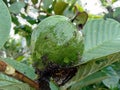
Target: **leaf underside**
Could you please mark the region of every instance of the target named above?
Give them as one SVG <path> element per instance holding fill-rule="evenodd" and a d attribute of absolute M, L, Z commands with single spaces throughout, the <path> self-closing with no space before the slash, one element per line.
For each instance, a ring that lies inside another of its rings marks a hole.
<path fill-rule="evenodd" d="M 92 20 L 88 21 L 88 22 L 85 26 L 83 31 L 85 38 L 84 36 L 84 40 L 85 50 L 84 50 L 81 62 L 84 63 L 93 59 L 99 58 L 105 56 L 115 53 L 120 51 L 120 25 L 117 21 L 110 19 L 105 20 L 101 19 L 102 20 Z"/>

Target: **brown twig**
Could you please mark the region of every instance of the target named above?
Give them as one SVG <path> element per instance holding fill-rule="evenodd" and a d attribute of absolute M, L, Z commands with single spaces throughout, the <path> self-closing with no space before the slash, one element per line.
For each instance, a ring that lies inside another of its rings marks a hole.
<path fill-rule="evenodd" d="M 19 80 L 29 84 L 31 86 L 37 89 L 38 90 L 39 90 L 39 86 L 38 83 L 37 83 L 26 76 L 21 73 L 17 71 L 15 71 L 15 74 L 11 75 L 9 75 Z"/>
<path fill-rule="evenodd" d="M 0 72 L 2 72 L 7 75 L 17 79 L 18 80 L 19 80 L 26 83 L 35 88 L 37 89 L 35 90 L 41 90 L 39 88 L 39 84 L 36 82 L 32 80 L 23 74 L 16 70 L 15 71 L 14 73 L 10 74 L 6 73 L 7 66 L 9 66 L 9 65 L 2 61 L 0 61 Z"/>
<path fill-rule="evenodd" d="M 2 61 L 0 61 L 0 72 L 4 72 L 6 70 L 7 64 Z"/>
<path fill-rule="evenodd" d="M 42 0 L 40 0 L 39 5 L 38 9 L 39 8 L 40 10 L 41 6 Z"/>

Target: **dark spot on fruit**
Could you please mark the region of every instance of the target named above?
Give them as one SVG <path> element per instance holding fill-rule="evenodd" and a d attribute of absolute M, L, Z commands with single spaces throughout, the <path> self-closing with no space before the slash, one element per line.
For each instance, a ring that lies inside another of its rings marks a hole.
<path fill-rule="evenodd" d="M 48 56 L 47 55 L 43 55 L 41 58 L 43 64 L 45 65 L 48 60 Z"/>

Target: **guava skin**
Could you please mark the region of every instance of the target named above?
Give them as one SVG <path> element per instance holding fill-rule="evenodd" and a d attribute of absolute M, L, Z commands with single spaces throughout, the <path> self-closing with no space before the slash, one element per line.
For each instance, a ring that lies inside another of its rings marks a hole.
<path fill-rule="evenodd" d="M 40 69 L 45 67 L 48 63 L 52 62 L 62 66 L 68 66 L 76 64 L 78 62 L 79 58 L 81 52 L 80 51 L 82 46 L 80 36 L 79 38 L 78 30 L 77 30 L 75 25 L 67 18 L 63 16 L 55 15 L 56 16 L 51 16 L 45 19 L 41 22 L 40 23 L 36 29 L 36 30 L 33 31 L 32 36 L 31 43 L 32 41 L 32 53 L 33 61 L 36 67 Z"/>

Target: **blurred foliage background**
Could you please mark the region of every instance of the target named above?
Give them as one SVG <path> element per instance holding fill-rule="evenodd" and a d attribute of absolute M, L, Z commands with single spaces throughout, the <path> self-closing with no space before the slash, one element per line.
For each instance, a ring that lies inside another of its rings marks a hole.
<path fill-rule="evenodd" d="M 92 8 L 92 6 L 90 7 L 89 4 L 95 1 L 89 0 L 90 2 L 82 2 L 86 0 L 3 0 L 7 6 L 10 12 L 12 20 L 12 26 L 9 40 L 5 43 L 4 47 L 0 50 L 0 57 L 4 58 L 9 57 L 22 63 L 32 66 L 32 62 L 30 46 L 31 36 L 33 30 L 37 25 L 39 23 L 44 19 L 50 16 L 55 15 L 63 15 L 71 19 L 75 16 L 76 6 L 78 10 L 78 11 L 83 12 L 81 11 L 85 11 L 88 13 L 89 17 L 89 19 L 104 18 L 111 18 L 119 22 L 120 22 L 120 5 L 116 4 L 119 3 L 120 3 L 120 0 L 97 0 L 97 3 L 93 3 L 96 5 L 96 9 L 95 10 L 95 6 L 92 12 L 90 12 L 92 11 L 88 8 Z M 94 81 L 91 81 L 88 85 L 78 90 L 120 90 L 120 66 L 120 62 L 118 62 L 111 65 L 106 68 L 102 69 L 100 72 L 102 72 L 106 73 L 110 75 L 110 77 L 109 79 L 101 80 L 97 80 L 97 83 L 94 83 Z M 101 12 L 96 13 L 92 13 L 94 11 L 95 12 L 97 12 L 97 10 Z M 103 9 L 98 10 L 98 6 Z M 99 76 L 99 71 L 98 73 L 98 78 Z M 52 90 L 56 90 L 58 89 L 54 89 Z"/>

